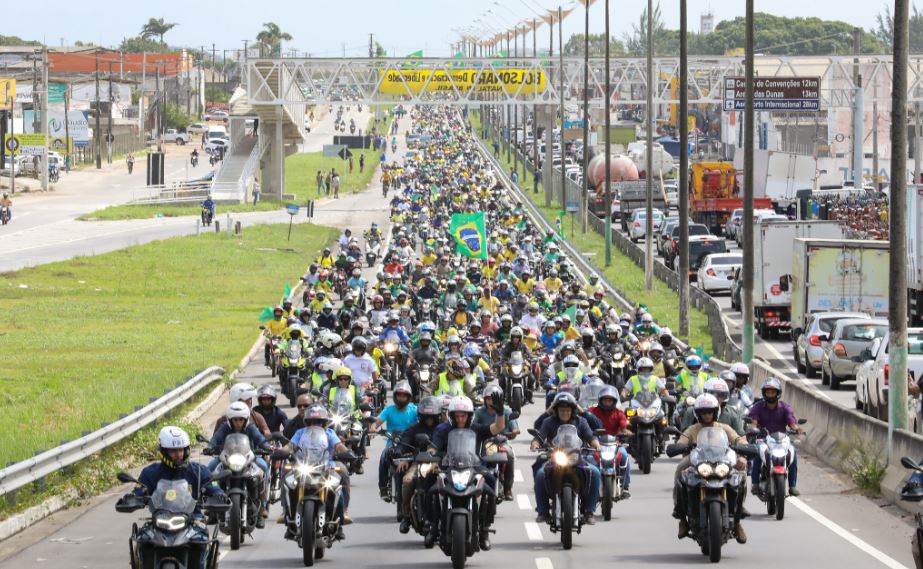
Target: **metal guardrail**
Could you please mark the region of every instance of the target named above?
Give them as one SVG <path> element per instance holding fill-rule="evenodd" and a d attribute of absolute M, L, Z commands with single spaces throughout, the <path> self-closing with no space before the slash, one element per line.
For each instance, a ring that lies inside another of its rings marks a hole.
<path fill-rule="evenodd" d="M 124 439 L 166 415 L 190 398 L 204 387 L 220 379 L 224 373 L 224 368 L 213 366 L 202 371 L 180 385 L 149 404 L 87 435 L 54 448 L 0 470 L 0 496 L 14 493 L 19 488 L 38 481 L 53 473 L 88 457 Z"/>

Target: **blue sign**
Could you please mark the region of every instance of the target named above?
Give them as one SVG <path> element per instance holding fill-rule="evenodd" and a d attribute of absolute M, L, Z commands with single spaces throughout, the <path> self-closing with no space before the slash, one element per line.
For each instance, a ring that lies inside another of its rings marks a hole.
<path fill-rule="evenodd" d="M 288 214 L 292 216 L 297 215 L 300 209 L 300 206 L 296 204 L 286 204 L 286 209 Z"/>
<path fill-rule="evenodd" d="M 580 208 L 580 204 L 577 202 L 567 202 L 565 207 L 566 211 L 571 213 L 576 212 L 578 212 Z"/>

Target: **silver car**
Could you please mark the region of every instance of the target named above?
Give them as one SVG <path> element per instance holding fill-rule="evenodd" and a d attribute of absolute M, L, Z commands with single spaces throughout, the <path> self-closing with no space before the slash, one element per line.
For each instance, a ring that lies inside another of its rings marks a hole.
<path fill-rule="evenodd" d="M 860 362 L 859 355 L 870 346 L 875 339 L 887 337 L 888 323 L 886 319 L 846 318 L 837 321 L 832 332 L 827 337 L 821 369 L 822 384 L 829 385 L 831 390 L 838 390 L 842 381 L 855 379 L 858 366 Z"/>
<path fill-rule="evenodd" d="M 708 293 L 715 291 L 730 291 L 734 272 L 736 268 L 741 267 L 743 259 L 741 253 L 716 253 L 705 256 L 697 272 L 697 284 L 700 289 Z"/>
<path fill-rule="evenodd" d="M 809 315 L 804 331 L 794 339 L 794 358 L 798 371 L 805 373 L 808 378 L 814 378 L 820 369 L 823 359 L 823 353 L 825 342 L 821 339 L 832 332 L 837 321 L 844 318 L 869 318 L 866 314 L 855 312 L 817 312 Z"/>
<path fill-rule="evenodd" d="M 629 223 L 629 236 L 630 240 L 636 242 L 645 239 L 646 235 L 646 210 L 635 210 Z M 663 213 L 657 209 L 652 210 L 652 228 L 655 232 L 662 225 L 664 217 Z"/>
<path fill-rule="evenodd" d="M 741 208 L 736 208 L 731 214 L 727 221 L 724 229 L 725 237 L 732 239 L 736 237 L 736 234 L 742 223 L 744 210 Z"/>

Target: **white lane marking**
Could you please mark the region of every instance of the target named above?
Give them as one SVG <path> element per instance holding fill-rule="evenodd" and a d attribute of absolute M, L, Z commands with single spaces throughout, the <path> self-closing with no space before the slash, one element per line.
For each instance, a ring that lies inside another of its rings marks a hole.
<path fill-rule="evenodd" d="M 525 494 L 517 494 L 517 504 L 520 510 L 525 510 L 527 511 L 532 509 L 532 507 L 529 496 Z"/>
<path fill-rule="evenodd" d="M 522 472 L 518 469 L 517 468 L 514 472 L 514 481 L 517 482 L 523 482 L 524 478 Z"/>
<path fill-rule="evenodd" d="M 219 555 L 218 559 L 219 563 L 224 559 L 230 551 L 230 549 L 224 549 Z M 230 536 L 226 536 L 219 541 L 223 545 L 227 545 L 230 540 Z"/>
<path fill-rule="evenodd" d="M 539 525 L 535 522 L 524 522 L 524 524 L 529 541 L 542 541 L 543 537 Z"/>
<path fill-rule="evenodd" d="M 551 559 L 546 557 L 541 557 L 539 558 L 535 558 L 536 569 L 553 569 L 553 565 Z"/>
<path fill-rule="evenodd" d="M 787 500 L 800 510 L 831 531 L 860 550 L 872 557 L 883 565 L 892 569 L 908 569 L 907 567 L 854 535 L 809 506 L 799 499 L 794 497 L 791 497 Z"/>

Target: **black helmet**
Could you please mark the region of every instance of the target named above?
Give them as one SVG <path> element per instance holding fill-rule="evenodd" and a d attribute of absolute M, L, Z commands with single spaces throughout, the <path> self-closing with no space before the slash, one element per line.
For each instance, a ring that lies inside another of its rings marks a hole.
<path fill-rule="evenodd" d="M 359 336 L 354 338 L 351 343 L 352 351 L 364 351 L 368 348 L 368 343 L 364 337 Z"/>
<path fill-rule="evenodd" d="M 565 392 L 560 392 L 554 398 L 551 407 L 553 411 L 557 411 L 560 406 L 570 406 L 575 412 L 578 406 L 576 398 L 571 393 Z"/>

